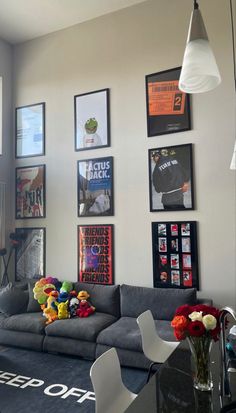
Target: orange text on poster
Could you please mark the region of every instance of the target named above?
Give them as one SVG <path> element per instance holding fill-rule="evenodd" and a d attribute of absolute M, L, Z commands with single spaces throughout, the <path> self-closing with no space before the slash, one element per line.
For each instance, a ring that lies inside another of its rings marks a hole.
<path fill-rule="evenodd" d="M 186 94 L 180 91 L 178 87 L 178 80 L 173 80 L 169 81 L 155 82 L 150 82 L 148 85 L 149 109 L 149 116 L 170 115 L 177 115 L 184 114 L 185 102 L 185 98 Z"/>

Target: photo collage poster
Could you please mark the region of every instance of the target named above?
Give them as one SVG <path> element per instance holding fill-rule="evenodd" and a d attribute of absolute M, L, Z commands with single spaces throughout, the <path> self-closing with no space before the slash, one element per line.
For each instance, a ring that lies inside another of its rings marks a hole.
<path fill-rule="evenodd" d="M 196 221 L 174 221 L 172 222 L 158 222 L 152 223 L 153 264 L 153 271 L 154 287 L 177 288 L 199 288 L 198 277 L 197 235 Z"/>

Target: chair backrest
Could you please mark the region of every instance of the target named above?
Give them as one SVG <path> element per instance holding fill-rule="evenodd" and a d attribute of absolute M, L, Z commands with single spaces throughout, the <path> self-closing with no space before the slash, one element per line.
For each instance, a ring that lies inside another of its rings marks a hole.
<path fill-rule="evenodd" d="M 139 326 L 141 334 L 143 351 L 146 357 L 152 361 L 156 363 L 164 363 L 167 359 L 179 344 L 179 342 L 167 341 L 163 340 L 157 333 L 155 324 L 153 316 L 150 310 L 148 310 L 143 313 L 137 318 L 137 322 Z"/>
<path fill-rule="evenodd" d="M 161 345 L 162 339 L 157 335 L 155 323 L 151 312 L 152 311 L 148 310 L 143 313 L 137 318 L 137 322 L 139 326 L 141 334 L 143 351 L 146 356 L 149 356 L 149 350 L 153 343 L 157 344 L 157 340 L 158 342 L 159 340 Z"/>
<path fill-rule="evenodd" d="M 111 349 L 102 354 L 92 365 L 90 371 L 90 375 L 95 394 L 96 404 L 96 413 L 123 413 L 125 410 L 136 396 L 125 387 L 122 381 L 121 371 L 119 359 L 115 348 L 111 348 Z"/>

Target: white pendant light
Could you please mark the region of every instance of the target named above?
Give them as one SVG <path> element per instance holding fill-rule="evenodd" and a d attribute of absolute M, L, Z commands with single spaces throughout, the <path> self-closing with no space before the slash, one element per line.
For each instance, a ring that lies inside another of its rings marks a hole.
<path fill-rule="evenodd" d="M 236 98 L 236 67 L 235 50 L 235 33 L 234 20 L 233 15 L 235 16 L 234 12 L 233 14 L 233 9 L 232 0 L 230 0 L 230 12 L 231 20 L 232 38 L 233 56 L 234 75 L 235 96 Z M 236 170 L 236 139 L 235 141 L 232 158 L 231 160 L 230 167 L 231 170 Z"/>
<path fill-rule="evenodd" d="M 234 149 L 232 158 L 230 166 L 231 171 L 232 170 L 236 170 L 236 140 L 235 142 Z"/>
<path fill-rule="evenodd" d="M 194 9 L 191 16 L 187 41 L 179 82 L 179 89 L 184 92 L 189 93 L 201 93 L 209 91 L 213 89 L 219 85 L 221 81 L 221 77 L 218 69 L 214 55 L 210 46 L 207 34 L 200 10 L 197 1 L 194 0 Z"/>

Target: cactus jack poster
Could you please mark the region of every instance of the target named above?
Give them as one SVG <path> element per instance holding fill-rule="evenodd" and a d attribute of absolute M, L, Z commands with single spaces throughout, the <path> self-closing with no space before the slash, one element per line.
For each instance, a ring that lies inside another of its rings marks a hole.
<path fill-rule="evenodd" d="M 113 157 L 103 157 L 105 158 L 89 159 L 77 162 L 78 184 L 78 216 L 109 216 L 113 215 Z"/>

